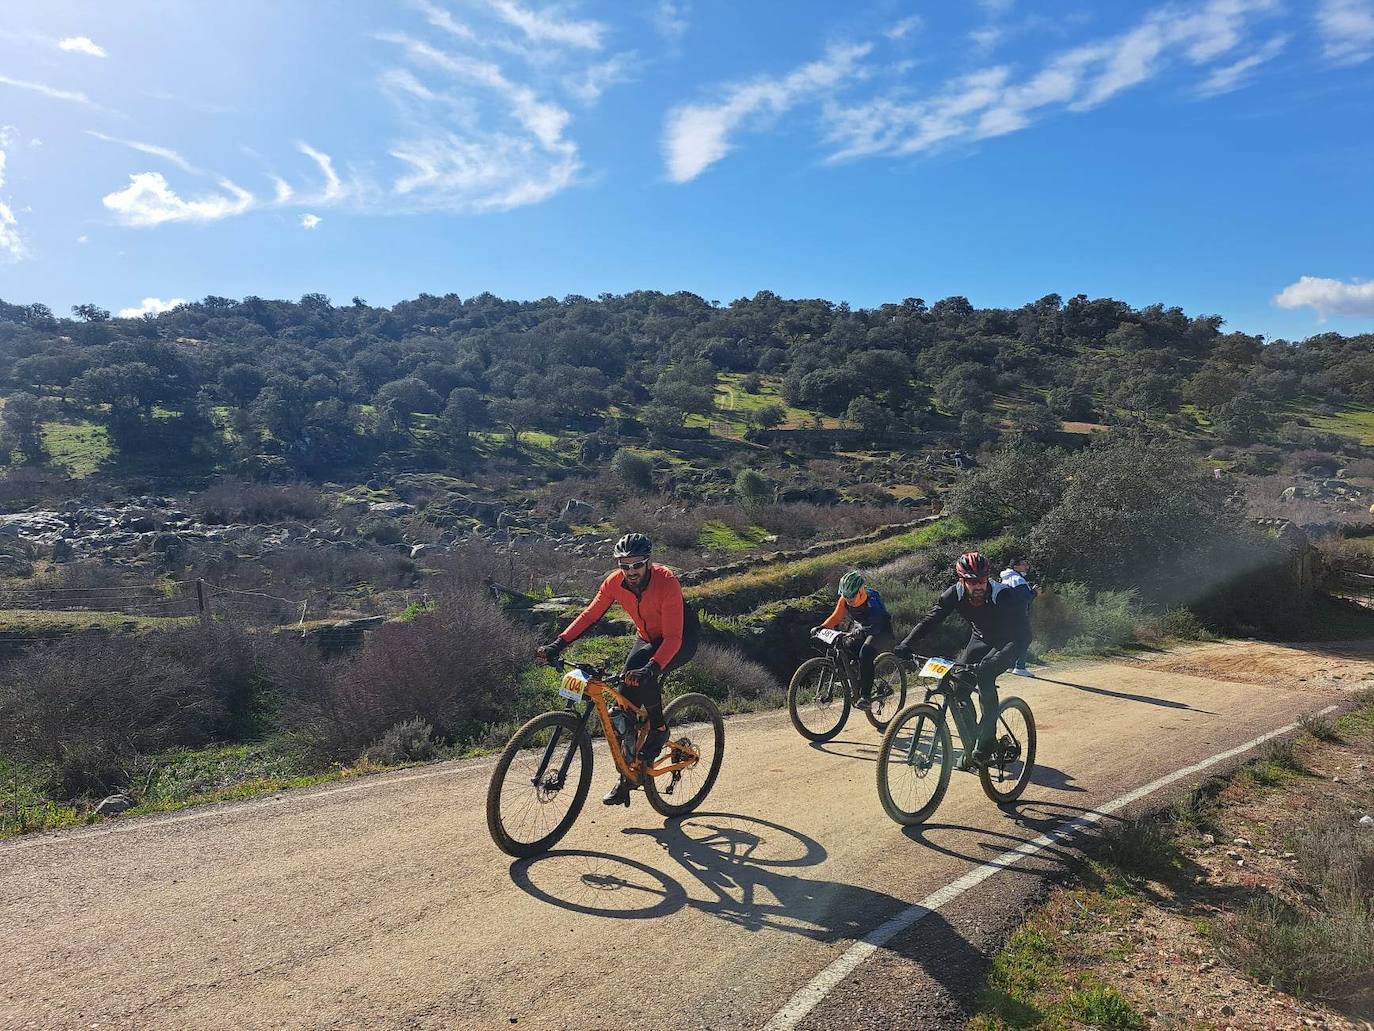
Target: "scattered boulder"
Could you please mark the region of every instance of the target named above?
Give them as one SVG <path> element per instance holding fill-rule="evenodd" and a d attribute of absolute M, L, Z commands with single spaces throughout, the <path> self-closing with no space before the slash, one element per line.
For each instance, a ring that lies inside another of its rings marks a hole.
<path fill-rule="evenodd" d="M 95 807 L 95 814 L 101 816 L 110 816 L 119 814 L 133 807 L 135 802 L 126 794 L 121 793 L 106 797 Z"/>
<path fill-rule="evenodd" d="M 415 511 L 415 507 L 409 503 L 398 501 L 394 502 L 382 502 L 372 503 L 368 509 L 374 514 L 395 518 L 411 514 Z"/>
<path fill-rule="evenodd" d="M 569 499 L 564 504 L 560 513 L 561 520 L 570 524 L 584 523 L 591 520 L 595 511 L 594 506 L 587 502 L 577 499 Z"/>

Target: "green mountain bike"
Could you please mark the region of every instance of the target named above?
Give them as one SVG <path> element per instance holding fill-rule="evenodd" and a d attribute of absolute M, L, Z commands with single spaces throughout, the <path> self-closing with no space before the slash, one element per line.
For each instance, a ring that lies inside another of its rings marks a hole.
<path fill-rule="evenodd" d="M 1021 796 L 1033 775 L 1036 752 L 1036 725 L 1030 706 L 1019 697 L 1007 696 L 999 701 L 997 738 L 989 760 L 975 764 L 970 753 L 977 736 L 977 715 L 971 716 L 962 706 L 950 704 L 955 699 L 975 694 L 976 675 L 972 667 L 936 657 L 917 657 L 915 662 L 925 689 L 925 699 L 894 715 L 880 744 L 876 770 L 879 799 L 888 815 L 898 823 L 909 826 L 924 822 L 934 813 L 946 793 L 953 769 L 977 773 L 986 796 L 999 805 L 1011 803 Z M 959 734 L 960 748 L 954 748 L 947 717 L 951 717 Z"/>

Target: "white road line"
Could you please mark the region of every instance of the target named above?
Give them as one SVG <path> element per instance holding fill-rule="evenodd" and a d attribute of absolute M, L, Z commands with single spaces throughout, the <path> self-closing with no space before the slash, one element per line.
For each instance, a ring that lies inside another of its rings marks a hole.
<path fill-rule="evenodd" d="M 855 943 L 807 984 L 797 991 L 765 1026 L 764 1031 L 792 1031 L 841 982 L 877 950 L 930 914 L 998 872 L 1098 822 L 1157 790 L 1239 755 L 1273 738 L 1297 729 L 1296 722 L 1259 736 L 1241 745 L 1173 772 L 1135 789 L 1048 833 L 1021 845 L 972 870 L 898 914 Z M 1339 707 L 1332 704 L 1316 715 L 1327 715 Z"/>

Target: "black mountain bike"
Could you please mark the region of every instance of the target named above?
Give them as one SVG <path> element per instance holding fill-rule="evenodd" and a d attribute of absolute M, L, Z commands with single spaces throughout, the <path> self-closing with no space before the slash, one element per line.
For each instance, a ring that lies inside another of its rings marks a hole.
<path fill-rule="evenodd" d="M 985 763 L 974 764 L 970 753 L 977 736 L 976 716 L 971 720 L 962 707 L 950 704 L 953 697 L 975 694 L 977 676 L 972 666 L 959 665 L 945 659 L 916 657 L 919 679 L 925 683 L 925 698 L 893 716 L 880 745 L 877 763 L 877 787 L 880 800 L 889 817 L 902 825 L 916 825 L 932 816 L 947 791 L 952 770 L 976 771 L 986 795 L 998 805 L 1011 803 L 1021 796 L 1032 777 L 1036 753 L 1036 726 L 1031 708 L 1023 699 L 1012 696 L 1000 698 L 996 741 L 991 755 Z M 947 715 L 952 717 L 959 734 L 960 749 L 953 748 Z"/>
<path fill-rule="evenodd" d="M 838 630 L 822 629 L 812 633 L 811 638 L 825 653 L 802 662 L 791 679 L 788 690 L 788 710 L 793 725 L 802 736 L 814 742 L 822 743 L 831 740 L 843 729 L 858 693 L 858 659 L 844 642 L 845 634 Z M 891 652 L 885 652 L 876 657 L 871 704 L 863 711 L 875 730 L 883 730 L 906 702 L 906 671 L 899 659 Z"/>

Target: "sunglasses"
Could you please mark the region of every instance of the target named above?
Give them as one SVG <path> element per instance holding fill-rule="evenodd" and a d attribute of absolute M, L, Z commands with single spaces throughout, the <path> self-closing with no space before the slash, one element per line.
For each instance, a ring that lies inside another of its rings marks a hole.
<path fill-rule="evenodd" d="M 989 581 L 989 577 L 971 578 L 960 577 L 961 582 L 967 586 L 974 587 L 986 586 Z"/>
<path fill-rule="evenodd" d="M 648 559 L 627 563 L 619 563 L 620 570 L 628 572 L 640 570 L 648 564 Z"/>

